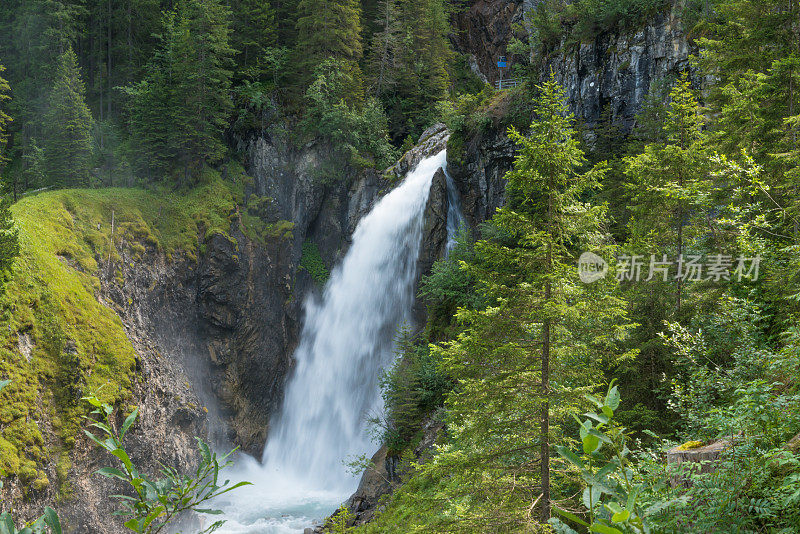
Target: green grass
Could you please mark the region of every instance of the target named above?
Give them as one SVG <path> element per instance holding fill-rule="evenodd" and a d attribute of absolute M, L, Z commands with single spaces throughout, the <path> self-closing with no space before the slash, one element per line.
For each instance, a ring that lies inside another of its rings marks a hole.
<path fill-rule="evenodd" d="M 131 399 L 135 373 L 135 352 L 115 311 L 99 302 L 101 268 L 116 271 L 114 284 L 125 284 L 118 265 L 123 250 L 136 261 L 149 251 L 163 253 L 168 260 L 196 260 L 203 240 L 217 232 L 227 233 L 240 195 L 234 187 L 211 174 L 202 185 L 186 193 L 135 189 L 66 190 L 45 193 L 21 199 L 12 209 L 19 231 L 22 252 L 0 298 L 0 378 L 13 381 L 0 395 L 0 477 L 20 481 L 23 488 L 42 489 L 50 484 L 41 468 L 47 463 L 58 463 L 59 480 L 66 474 L 65 452 L 72 449 L 87 410 L 80 397 L 95 392 L 104 403 L 116 404 Z M 32 347 L 26 356 L 21 349 L 20 338 Z M 114 225 L 114 238 L 112 243 L 112 213 Z"/>

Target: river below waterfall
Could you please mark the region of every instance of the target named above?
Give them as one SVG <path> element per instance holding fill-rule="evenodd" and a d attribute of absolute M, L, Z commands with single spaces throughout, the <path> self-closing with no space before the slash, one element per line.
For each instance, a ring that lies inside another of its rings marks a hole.
<path fill-rule="evenodd" d="M 241 459 L 229 474 L 234 480 L 248 480 L 254 484 L 226 495 L 216 505 L 223 509 L 227 523 L 220 532 L 231 534 L 270 534 L 299 533 L 333 513 L 356 489 L 359 477 L 347 471 L 346 462 L 364 454 L 371 455 L 377 445 L 368 436 L 368 417 L 381 411 L 381 401 L 378 383 L 380 373 L 394 358 L 394 337 L 399 326 L 410 321 L 425 208 L 435 172 L 447 162 L 443 151 L 423 160 L 360 221 L 353 235 L 352 244 L 341 264 L 334 269 L 321 297 L 305 302 L 305 321 L 299 345 L 295 353 L 296 366 L 288 382 L 281 412 L 274 417 L 263 458 L 259 461 L 248 457 Z"/>

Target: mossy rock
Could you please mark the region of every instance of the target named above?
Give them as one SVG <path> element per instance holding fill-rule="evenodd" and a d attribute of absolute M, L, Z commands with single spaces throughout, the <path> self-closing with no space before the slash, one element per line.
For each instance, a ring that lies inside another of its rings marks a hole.
<path fill-rule="evenodd" d="M 217 173 L 209 172 L 202 186 L 183 192 L 121 188 L 61 190 L 25 197 L 11 207 L 19 232 L 21 253 L 0 297 L 0 379 L 11 379 L 11 384 L 0 393 L 0 478 L 15 477 L 29 487 L 46 485 L 41 467 L 57 461 L 60 485 L 69 470 L 69 450 L 73 447 L 89 408 L 79 398 L 91 393 L 113 406 L 131 399 L 136 355 L 118 313 L 100 303 L 100 273 L 110 262 L 116 285 L 123 286 L 125 282 L 120 263 L 124 249 L 133 255 L 127 261 L 141 259 L 153 250 L 170 259 L 196 258 L 201 236 L 211 233 L 228 234 L 235 209 L 242 197 L 240 187 L 222 181 Z M 26 339 L 23 355 L 21 335 Z"/>

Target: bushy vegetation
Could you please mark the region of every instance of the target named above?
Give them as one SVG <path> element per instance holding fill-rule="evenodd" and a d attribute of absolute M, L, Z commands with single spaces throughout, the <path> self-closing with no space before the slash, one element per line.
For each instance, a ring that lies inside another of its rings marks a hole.
<path fill-rule="evenodd" d="M 166 530 L 173 521 L 190 512 L 214 515 L 219 515 L 221 510 L 205 508 L 214 499 L 224 494 L 250 484 L 245 481 L 234 483 L 220 479 L 220 472 L 233 463 L 228 459 L 234 451 L 220 456 L 201 439 L 197 438 L 200 460 L 193 474 L 184 474 L 169 466 L 162 465 L 161 478 L 155 479 L 142 472 L 132 461 L 124 445 L 124 438 L 135 423 L 138 416 L 138 409 L 134 409 L 117 429 L 114 420 L 114 407 L 101 402 L 95 395 L 83 398 L 93 407 L 91 427 L 96 433 L 84 431 L 89 439 L 116 459 L 121 467 L 103 467 L 96 474 L 110 479 L 121 480 L 133 490 L 133 495 L 115 495 L 121 506 L 118 514 L 126 519 L 123 525 L 130 531 L 141 534 L 157 534 Z M 219 529 L 226 522 L 220 519 L 202 529 L 198 534 L 209 534 Z"/>
<path fill-rule="evenodd" d="M 302 246 L 302 253 L 299 265 L 299 268 L 307 272 L 320 288 L 324 286 L 330 275 L 329 271 L 322 258 L 318 246 L 310 241 L 305 241 Z"/>
<path fill-rule="evenodd" d="M 669 0 L 580 0 L 573 2 L 561 0 L 546 0 L 537 4 L 531 15 L 532 24 L 536 30 L 534 46 L 540 53 L 552 52 L 564 39 L 568 45 L 590 42 L 603 33 L 631 30 L 645 22 L 652 16 L 670 5 Z"/>

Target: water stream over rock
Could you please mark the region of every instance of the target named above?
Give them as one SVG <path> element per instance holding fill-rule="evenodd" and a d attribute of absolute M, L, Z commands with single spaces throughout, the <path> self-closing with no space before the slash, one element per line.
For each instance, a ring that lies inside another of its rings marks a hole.
<path fill-rule="evenodd" d="M 295 353 L 296 365 L 288 382 L 281 412 L 275 416 L 262 460 L 246 457 L 236 465 L 234 477 L 255 483 L 232 494 L 218 505 L 224 509 L 227 522 L 221 532 L 245 534 L 273 534 L 299 532 L 333 512 L 356 488 L 358 479 L 348 471 L 344 461 L 369 452 L 376 447 L 367 434 L 367 418 L 381 409 L 378 379 L 380 372 L 393 358 L 394 336 L 398 327 L 410 320 L 425 208 L 434 173 L 446 164 L 445 151 L 423 160 L 360 221 L 353 235 L 352 245 L 340 265 L 334 269 L 320 299 L 310 299 L 305 306 L 306 317 L 300 343 Z"/>

